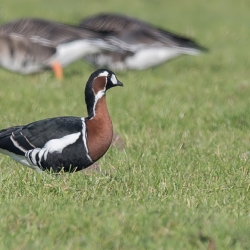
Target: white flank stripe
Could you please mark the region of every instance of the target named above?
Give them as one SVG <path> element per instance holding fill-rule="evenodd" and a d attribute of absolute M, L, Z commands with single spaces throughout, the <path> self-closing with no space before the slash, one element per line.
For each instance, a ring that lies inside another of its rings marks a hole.
<path fill-rule="evenodd" d="M 61 153 L 63 149 L 72 144 L 75 143 L 80 136 L 81 133 L 80 132 L 72 134 L 68 135 L 67 135 L 59 139 L 53 139 L 47 142 L 43 148 L 47 149 L 49 153 L 51 153 L 56 152 Z"/>
<path fill-rule="evenodd" d="M 68 135 L 67 135 L 59 139 L 53 139 L 49 141 L 45 144 L 43 148 L 36 148 L 32 150 L 30 150 L 26 153 L 26 157 L 33 165 L 37 165 L 42 167 L 41 162 L 43 157 L 46 162 L 48 153 L 54 153 L 52 152 L 62 153 L 63 149 L 72 144 L 76 142 L 79 138 L 81 134 L 81 132 L 80 132 L 72 134 Z M 38 153 L 38 162 L 36 158 L 36 157 Z"/>
<path fill-rule="evenodd" d="M 86 138 L 87 140 L 86 127 L 85 122 L 85 118 L 81 118 L 82 122 L 82 128 L 83 126 L 82 133 L 82 137 L 84 145 L 86 150 L 86 154 L 88 158 L 92 163 L 93 161 L 89 155 L 88 150 L 87 143 Z"/>
<path fill-rule="evenodd" d="M 44 150 L 44 156 L 43 154 L 44 158 L 45 162 L 47 160 L 47 156 L 49 151 L 48 150 Z"/>
<path fill-rule="evenodd" d="M 35 166 L 37 163 L 36 158 L 36 154 L 38 154 L 40 150 L 41 149 L 37 148 L 33 150 L 31 150 L 30 159 Z M 29 150 L 28 152 L 30 152 Z"/>
<path fill-rule="evenodd" d="M 38 155 L 39 161 L 37 163 L 38 166 L 41 166 L 41 161 L 43 156 L 44 156 L 44 160 L 48 159 L 47 158 L 48 150 L 44 148 L 43 148 L 39 151 Z"/>
<path fill-rule="evenodd" d="M 22 164 L 35 170 L 38 172 L 42 172 L 42 170 L 38 167 L 34 165 L 24 156 L 17 155 L 13 153 L 3 149 L 0 149 L 0 153 L 2 153 L 8 155 L 10 157 L 14 160 L 21 163 Z"/>

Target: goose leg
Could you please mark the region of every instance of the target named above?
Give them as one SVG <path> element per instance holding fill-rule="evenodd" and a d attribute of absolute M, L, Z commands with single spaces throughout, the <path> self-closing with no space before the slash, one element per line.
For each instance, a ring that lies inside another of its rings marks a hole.
<path fill-rule="evenodd" d="M 51 67 L 55 75 L 58 80 L 62 80 L 63 78 L 63 72 L 62 65 L 58 62 L 54 62 L 56 63 L 53 63 Z"/>

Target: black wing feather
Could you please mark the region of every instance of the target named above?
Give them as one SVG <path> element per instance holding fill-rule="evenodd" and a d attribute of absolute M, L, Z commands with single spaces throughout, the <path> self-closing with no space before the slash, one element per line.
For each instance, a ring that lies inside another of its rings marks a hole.
<path fill-rule="evenodd" d="M 82 130 L 82 123 L 81 118 L 75 117 L 59 117 L 57 118 L 51 118 L 35 122 L 27 125 L 22 128 L 22 134 L 27 138 L 29 142 L 37 148 L 41 148 L 50 140 L 54 139 L 58 139 L 69 134 L 76 133 Z"/>
<path fill-rule="evenodd" d="M 9 127 L 11 128 L 4 129 L 0 131 L 0 148 L 11 152 L 16 154 L 23 155 L 25 154 L 21 151 L 21 150 L 14 146 L 14 145 L 10 138 L 11 138 L 12 133 L 16 131 L 21 129 L 23 127 L 21 126 L 15 126 L 13 127 Z"/>
<path fill-rule="evenodd" d="M 25 151 L 36 148 L 41 148 L 49 141 L 53 139 L 58 139 L 66 135 L 82 131 L 82 122 L 81 118 L 77 117 L 59 117 L 55 118 L 51 118 L 39 121 L 34 122 L 24 126 L 17 126 L 6 129 L 0 131 L 0 148 L 4 149 L 9 151 L 23 156 Z M 17 148 L 14 144 L 13 140 L 18 146 Z"/>

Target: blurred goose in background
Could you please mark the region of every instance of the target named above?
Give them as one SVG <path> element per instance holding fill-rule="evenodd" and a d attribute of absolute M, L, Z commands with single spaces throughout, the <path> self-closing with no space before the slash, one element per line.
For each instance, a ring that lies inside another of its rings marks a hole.
<path fill-rule="evenodd" d="M 158 65 L 172 59 L 185 54 L 192 55 L 197 55 L 201 52 L 206 51 L 206 49 L 198 44 L 194 41 L 188 38 L 174 34 L 165 30 L 157 28 L 145 22 L 129 17 L 117 14 L 106 13 L 108 14 L 100 14 L 84 19 L 80 22 L 80 27 L 107 35 L 110 44 L 120 47 L 121 51 L 106 51 L 90 54 L 85 56 L 85 59 L 91 63 L 96 65 L 99 67 L 107 67 L 113 70 L 124 70 L 128 69 L 137 70 L 141 70 Z"/>
<path fill-rule="evenodd" d="M 24 74 L 29 74 L 41 71 L 47 68 L 52 68 L 57 78 L 62 80 L 63 76 L 63 72 L 62 68 L 86 55 L 93 53 L 98 53 L 105 49 L 111 50 L 114 48 L 105 41 L 102 35 L 96 32 L 80 28 L 72 25 L 68 25 L 57 22 L 33 18 L 28 18 L 26 19 L 20 19 L 0 25 L 0 66 L 12 71 Z"/>

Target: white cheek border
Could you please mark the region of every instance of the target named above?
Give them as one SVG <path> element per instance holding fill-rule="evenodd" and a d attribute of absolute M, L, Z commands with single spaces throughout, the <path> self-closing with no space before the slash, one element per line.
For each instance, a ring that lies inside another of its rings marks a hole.
<path fill-rule="evenodd" d="M 118 84 L 117 83 L 117 79 L 115 75 L 113 73 L 111 79 L 111 80 L 114 85 Z"/>
<path fill-rule="evenodd" d="M 109 73 L 106 71 L 103 72 L 98 75 L 98 77 L 105 76 L 107 77 Z"/>

